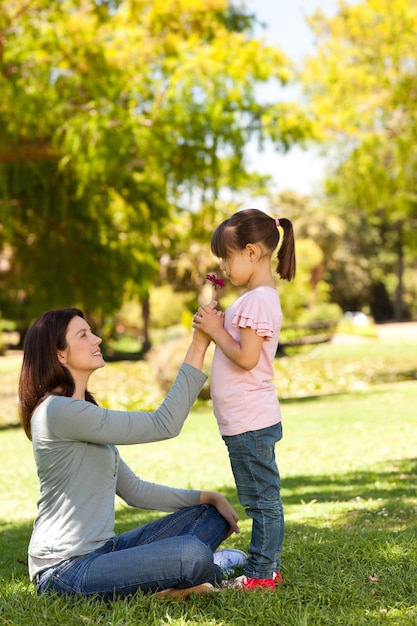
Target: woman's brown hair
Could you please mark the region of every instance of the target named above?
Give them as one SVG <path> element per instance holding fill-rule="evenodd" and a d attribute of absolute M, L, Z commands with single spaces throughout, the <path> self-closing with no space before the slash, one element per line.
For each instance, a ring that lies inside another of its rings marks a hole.
<path fill-rule="evenodd" d="M 293 228 L 291 221 L 286 218 L 272 218 L 262 211 L 257 209 L 246 209 L 236 213 L 221 223 L 216 229 L 211 240 L 211 249 L 214 255 L 225 260 L 232 250 L 242 250 L 250 243 L 262 243 L 271 254 L 278 245 L 276 273 L 283 279 L 292 280 L 295 276 L 296 270 L 295 247 Z M 282 238 L 280 234 L 280 226 L 282 230 Z"/>
<path fill-rule="evenodd" d="M 19 383 L 19 411 L 21 423 L 28 438 L 31 439 L 31 418 L 35 409 L 43 398 L 48 394 L 52 392 L 56 395 L 71 397 L 75 389 L 75 383 L 70 371 L 59 363 L 57 350 L 63 350 L 67 347 L 66 340 L 67 329 L 70 322 L 76 316 L 84 318 L 82 311 L 76 308 L 64 308 L 45 312 L 30 327 L 26 335 L 24 343 L 23 359 Z M 84 399 L 96 404 L 92 395 L 87 391 Z"/>

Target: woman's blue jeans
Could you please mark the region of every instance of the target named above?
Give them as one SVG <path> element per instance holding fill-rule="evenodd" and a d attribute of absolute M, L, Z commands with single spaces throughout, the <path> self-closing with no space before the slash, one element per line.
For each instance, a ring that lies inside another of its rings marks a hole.
<path fill-rule="evenodd" d="M 234 475 L 239 501 L 246 510 L 247 515 L 253 519 L 251 540 L 249 550 L 250 555 L 245 570 L 246 576 L 253 578 L 272 578 L 273 571 L 280 571 L 282 545 L 284 537 L 284 519 L 282 503 L 280 493 L 280 476 L 275 457 L 275 445 L 282 437 L 282 426 L 281 422 L 273 426 L 232 436 L 222 436 L 227 446 L 232 470 Z"/>
<path fill-rule="evenodd" d="M 67 560 L 54 567 L 40 573 L 35 580 L 38 593 L 53 590 L 60 594 L 79 595 L 86 597 L 97 595 L 107 601 L 116 596 L 126 596 L 134 593 L 139 589 L 146 593 L 174 587 L 187 588 L 206 582 L 214 584 L 221 582 L 221 571 L 213 562 L 213 553 L 224 539 L 228 536 L 230 528 L 227 522 L 218 512 L 216 508 L 210 505 L 200 505 L 189 507 L 114 537 L 103 546 L 94 552 Z"/>

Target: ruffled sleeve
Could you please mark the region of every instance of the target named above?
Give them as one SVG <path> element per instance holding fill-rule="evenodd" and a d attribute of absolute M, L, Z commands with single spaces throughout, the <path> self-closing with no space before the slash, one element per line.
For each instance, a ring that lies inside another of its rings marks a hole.
<path fill-rule="evenodd" d="M 242 328 L 251 328 L 255 330 L 258 335 L 268 340 L 274 336 L 274 330 L 277 324 L 277 313 L 272 310 L 260 293 L 256 293 L 257 289 L 253 292 L 247 294 L 242 300 L 232 319 L 232 325 Z"/>

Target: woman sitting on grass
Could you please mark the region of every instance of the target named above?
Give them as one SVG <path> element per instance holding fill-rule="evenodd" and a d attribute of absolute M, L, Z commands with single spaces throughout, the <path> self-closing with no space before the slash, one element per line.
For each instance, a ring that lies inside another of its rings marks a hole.
<path fill-rule="evenodd" d="M 92 373 L 105 365 L 100 348 L 101 339 L 92 332 L 81 311 L 74 308 L 47 311 L 33 323 L 26 336 L 19 389 L 21 423 L 32 444 L 40 483 L 38 510 L 29 547 L 29 573 L 39 593 L 49 590 L 62 594 L 100 597 L 107 600 L 117 596 L 127 596 L 138 591 L 183 597 L 191 592 L 202 593 L 213 590 L 215 584 L 221 582 L 220 566 L 226 557 L 231 565 L 243 564 L 244 554 L 233 550 L 214 552 L 223 540 L 233 532 L 239 532 L 236 512 L 222 495 L 216 492 L 179 489 L 147 482 L 138 477 L 121 459 L 116 445 L 144 443 L 172 438 L 178 434 L 206 378 L 201 369 L 210 339 L 200 331 L 195 331 L 184 361 L 169 393 L 159 408 L 152 412 L 106 410 L 99 407 L 86 387 Z M 114 531 L 115 494 L 134 507 L 174 513 L 116 536 Z"/>

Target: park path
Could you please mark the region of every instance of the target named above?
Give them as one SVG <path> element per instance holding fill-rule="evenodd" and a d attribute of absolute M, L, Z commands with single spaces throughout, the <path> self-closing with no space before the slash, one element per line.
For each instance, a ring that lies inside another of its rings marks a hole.
<path fill-rule="evenodd" d="M 403 322 L 399 323 L 389 323 L 376 325 L 377 338 L 386 340 L 395 339 L 402 343 L 406 341 L 417 342 L 417 322 Z M 348 334 L 335 334 L 332 339 L 332 344 L 348 344 L 361 343 L 371 341 L 375 341 L 375 339 L 364 336 Z"/>
<path fill-rule="evenodd" d="M 398 338 L 402 340 L 408 339 L 412 341 L 417 340 L 417 322 L 404 322 L 402 323 L 395 323 L 381 324 L 376 326 L 378 337 L 382 339 L 387 338 Z"/>

